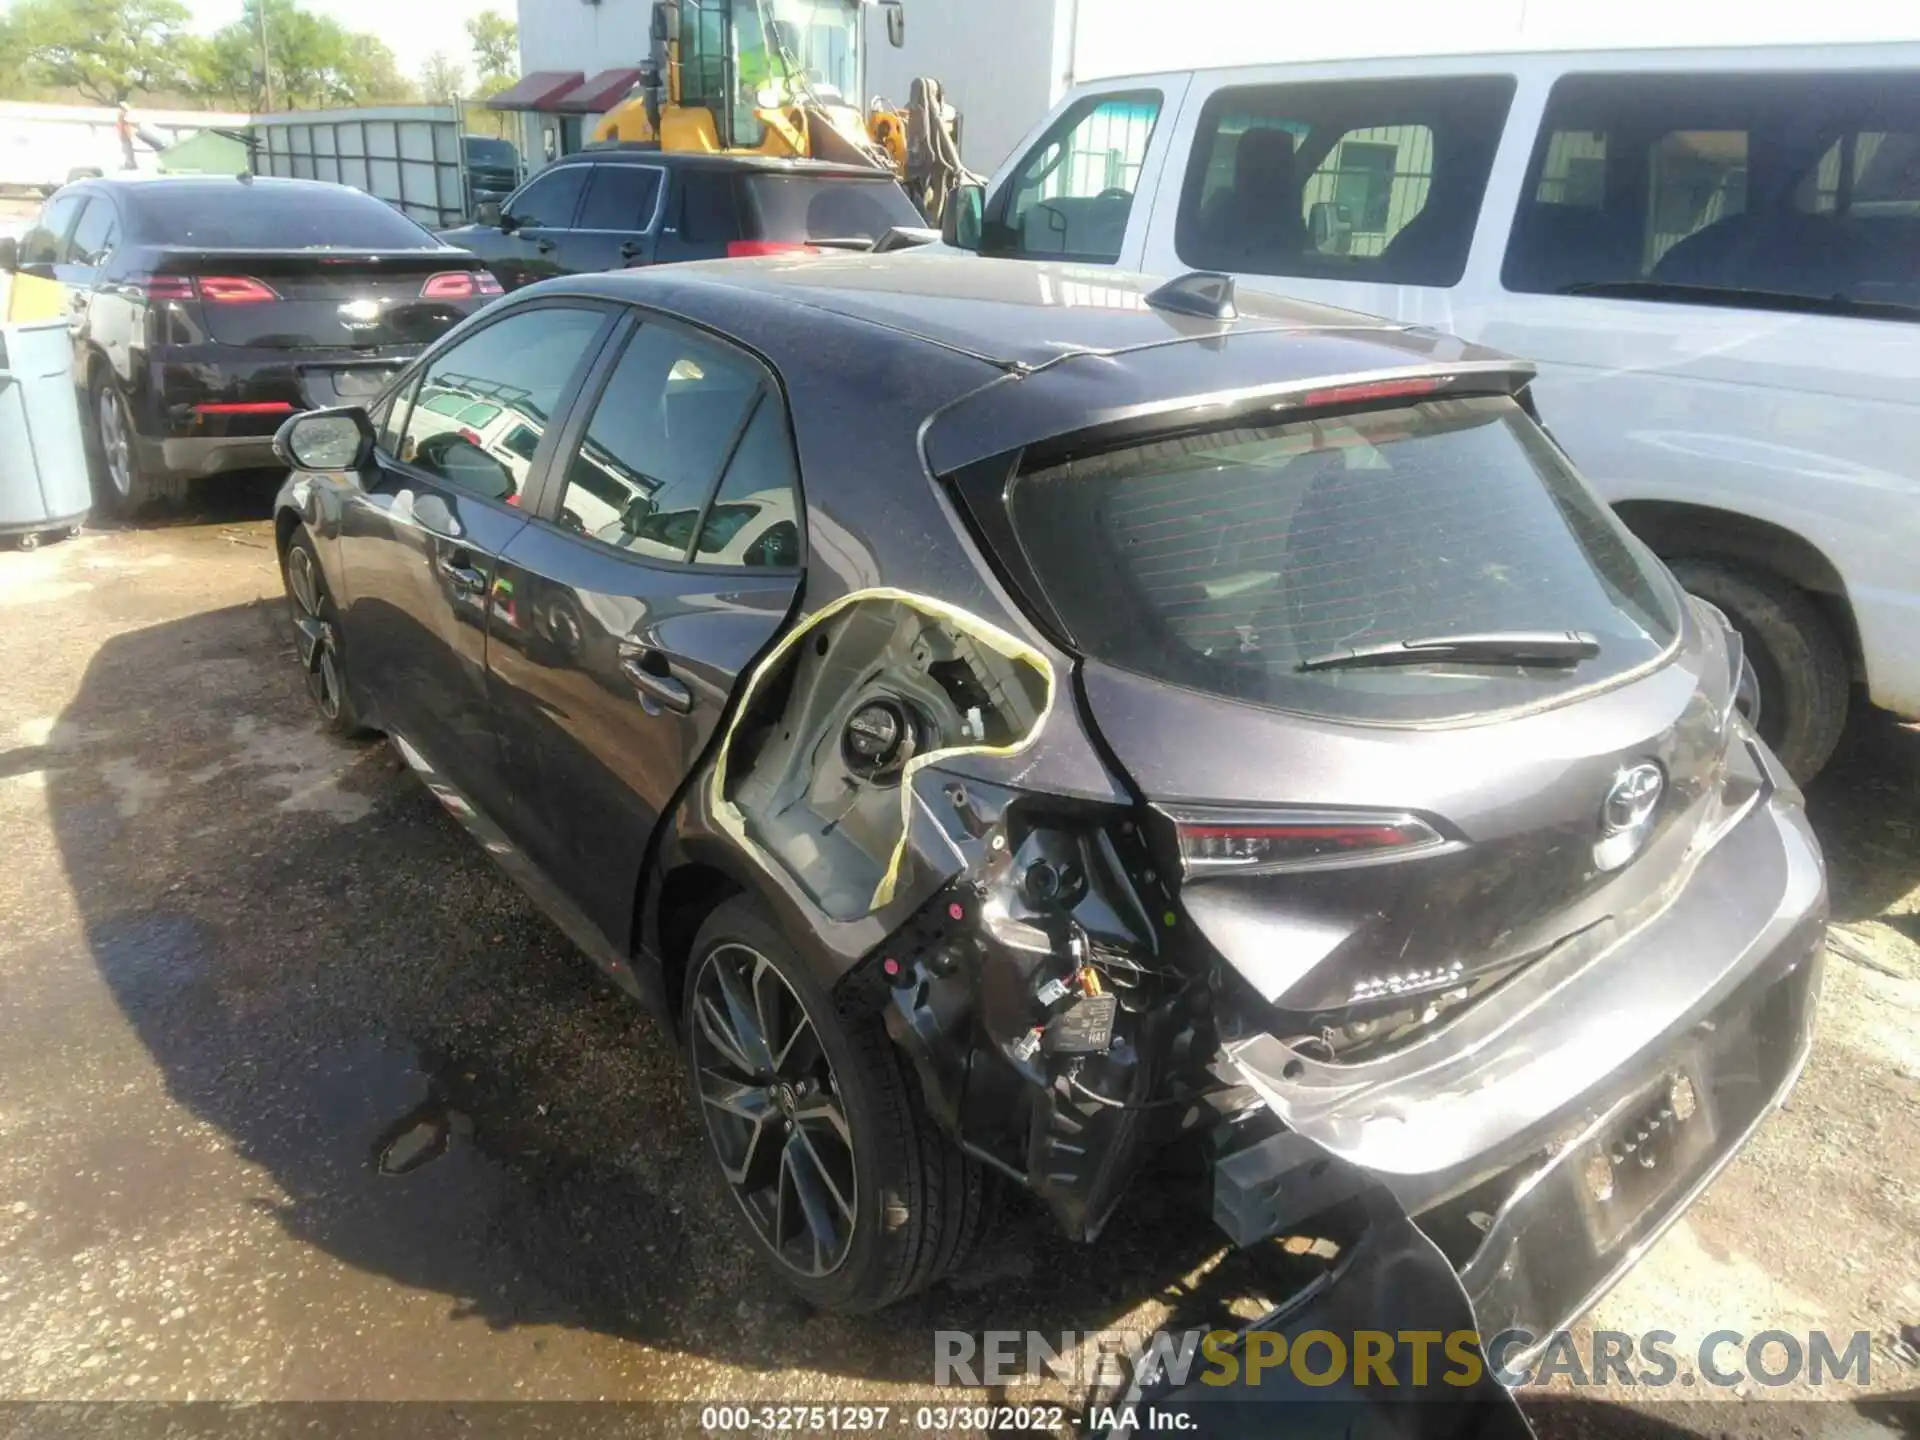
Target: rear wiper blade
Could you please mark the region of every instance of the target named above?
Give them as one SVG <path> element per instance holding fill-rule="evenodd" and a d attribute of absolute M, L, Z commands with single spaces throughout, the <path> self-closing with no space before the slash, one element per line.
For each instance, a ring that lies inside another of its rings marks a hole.
<path fill-rule="evenodd" d="M 1861 318 L 1920 320 L 1920 307 L 1897 302 L 1832 295 L 1827 296 L 1740 287 L 1709 286 L 1647 280 L 1581 282 L 1561 287 L 1556 293 L 1566 295 L 1679 302 L 1706 305 Z"/>
<path fill-rule="evenodd" d="M 1492 665 L 1569 666 L 1600 654 L 1600 644 L 1591 633 L 1564 631 L 1516 631 L 1419 638 L 1344 649 L 1305 659 L 1296 666 L 1298 671 L 1416 665 L 1443 662 Z"/>

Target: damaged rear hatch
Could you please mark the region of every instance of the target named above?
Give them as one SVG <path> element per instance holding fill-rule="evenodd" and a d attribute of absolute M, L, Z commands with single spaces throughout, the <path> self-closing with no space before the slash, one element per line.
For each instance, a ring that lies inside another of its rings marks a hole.
<path fill-rule="evenodd" d="M 1322 1156 L 1389 1187 L 1412 1214 L 1470 1205 L 1474 1226 L 1451 1248 L 1488 1333 L 1513 1325 L 1541 1335 L 1581 1310 L 1712 1175 L 1792 1080 L 1804 1052 L 1824 880 L 1796 796 L 1736 712 L 1739 645 L 1614 518 L 1526 411 L 1524 366 L 1428 364 L 1379 369 L 1098 422 L 952 471 L 957 489 L 1010 586 L 1074 656 L 1085 715 L 1144 804 L 1163 874 L 1178 875 L 1180 913 L 1220 962 L 1222 1065 Z"/>

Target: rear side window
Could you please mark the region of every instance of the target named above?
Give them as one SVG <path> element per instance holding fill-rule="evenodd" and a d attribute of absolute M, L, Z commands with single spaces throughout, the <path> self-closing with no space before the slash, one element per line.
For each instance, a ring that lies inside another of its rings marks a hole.
<path fill-rule="evenodd" d="M 924 219 L 895 182 L 885 179 L 875 181 L 774 175 L 752 175 L 744 181 L 751 221 L 751 238 L 775 241 L 811 241 L 849 239 L 872 242 L 896 226 L 924 226 Z"/>
<path fill-rule="evenodd" d="M 1406 723 L 1458 718 L 1546 701 L 1655 661 L 1675 638 L 1678 618 L 1671 587 L 1515 402 L 1505 398 L 1468 398 L 1160 440 L 1078 459 L 1016 476 L 1009 497 L 1015 531 L 1043 591 L 1077 646 L 1091 656 L 1162 681 L 1290 711 L 1347 720 Z M 1302 662 L 1354 647 L 1474 632 L 1587 631 L 1599 639 L 1600 655 L 1568 669 L 1428 663 L 1414 668 L 1300 669 Z"/>
<path fill-rule="evenodd" d="M 995 196 L 983 223 L 982 252 L 994 255 L 1040 257 L 1100 264 L 1118 261 L 1145 157 L 1164 100 L 1157 89 L 1085 97 L 1058 117 Z"/>
<path fill-rule="evenodd" d="M 103 263 L 120 239 L 117 215 L 112 202 L 102 195 L 92 197 L 75 228 L 68 245 L 68 262 L 79 266 L 96 267 Z"/>
<path fill-rule="evenodd" d="M 628 165 L 603 164 L 594 166 L 575 225 L 578 229 L 624 232 L 641 232 L 651 228 L 660 193 L 662 173 L 656 168 Z"/>
<path fill-rule="evenodd" d="M 680 240 L 696 244 L 725 243 L 742 238 L 738 199 L 732 176 L 725 173 L 688 168 L 680 173 L 681 199 Z"/>
<path fill-rule="evenodd" d="M 1176 246 L 1182 262 L 1197 269 L 1430 286 L 1453 286 L 1462 273 L 1515 86 L 1510 76 L 1238 87 L 1217 91 L 1202 109 L 1177 217 Z"/>
<path fill-rule="evenodd" d="M 635 556 L 677 563 L 797 565 L 798 561 L 793 460 L 783 408 L 757 366 L 725 348 L 667 325 L 648 323 L 637 333 L 608 380 L 580 445 L 568 462 L 558 518 L 563 527 Z"/>
<path fill-rule="evenodd" d="M 1856 73 L 1839 74 L 1580 75 L 1563 78 L 1553 89 L 1514 223 L 1502 276 L 1507 289 L 1534 293 L 1610 293 L 1656 301 L 1728 303 L 1859 313 L 1876 305 L 1920 307 L 1920 92 L 1911 75 Z"/>
<path fill-rule="evenodd" d="M 344 186 L 264 181 L 217 185 L 197 184 L 178 186 L 161 183 L 130 188 L 128 203 L 136 208 L 139 232 L 171 245 L 223 248 L 317 249 L 423 249 L 438 244 L 428 232 L 384 202 Z"/>

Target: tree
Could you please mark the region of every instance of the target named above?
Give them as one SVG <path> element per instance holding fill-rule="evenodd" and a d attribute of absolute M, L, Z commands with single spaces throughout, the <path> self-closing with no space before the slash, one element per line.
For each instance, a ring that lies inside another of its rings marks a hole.
<path fill-rule="evenodd" d="M 513 81 L 520 60 L 516 25 L 494 10 L 486 10 L 468 19 L 465 27 L 471 44 L 476 81 L 476 94 L 487 96 L 507 87 Z"/>
<path fill-rule="evenodd" d="M 420 88 L 426 101 L 433 104 L 452 105 L 459 101 L 465 89 L 465 71 L 462 65 L 443 51 L 434 51 L 423 64 L 419 76 Z"/>
<path fill-rule="evenodd" d="M 267 100 L 260 48 L 260 6 L 264 6 L 275 106 L 287 110 L 412 100 L 414 87 L 400 71 L 391 49 L 373 36 L 349 31 L 333 19 L 307 11 L 294 0 L 245 0 L 242 19 L 185 48 L 190 89 L 201 97 L 251 110 L 265 109 Z"/>
<path fill-rule="evenodd" d="M 176 88 L 181 80 L 180 52 L 190 14 L 181 0 L 22 0 L 12 11 L 6 48 L 22 58 L 26 71 L 50 86 L 72 89 L 99 104 L 121 105 L 138 93 Z"/>

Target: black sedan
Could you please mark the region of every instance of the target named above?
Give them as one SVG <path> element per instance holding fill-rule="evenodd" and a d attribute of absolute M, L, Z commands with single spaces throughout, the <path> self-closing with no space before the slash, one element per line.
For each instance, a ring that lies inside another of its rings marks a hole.
<path fill-rule="evenodd" d="M 386 203 L 343 186 L 291 179 L 127 176 L 81 181 L 56 192 L 5 262 L 24 276 L 64 286 L 71 304 L 76 379 L 92 445 L 97 509 L 128 516 L 148 502 L 178 499 L 196 476 L 273 464 L 272 435 L 288 415 L 307 408 L 370 399 L 425 345 L 502 292 L 482 261 L 449 246 Z"/>
<path fill-rule="evenodd" d="M 615 983 L 662 1008 L 686 1048 L 689 1090 L 748 1243 L 817 1304 L 871 1309 L 926 1286 L 964 1261 L 999 1180 L 1024 1185 L 1074 1238 L 1092 1243 L 1152 1157 L 1179 1146 L 1210 1183 L 1210 1218 L 1242 1245 L 1282 1232 L 1337 1238 L 1342 1259 L 1302 1320 L 1334 1330 L 1515 1332 L 1514 1362 L 1589 1305 L 1696 1196 L 1790 1087 L 1807 1053 L 1824 936 L 1825 878 L 1799 795 L 1741 712 L 1738 637 L 1630 538 L 1532 418 L 1528 365 L 1433 332 L 1267 297 L 1237 302 L 1223 275 L 1154 282 L 1108 271 L 907 254 L 703 263 L 533 285 L 445 339 L 373 405 L 290 420 L 276 534 L 310 692 L 334 732 L 378 730 Z"/>

